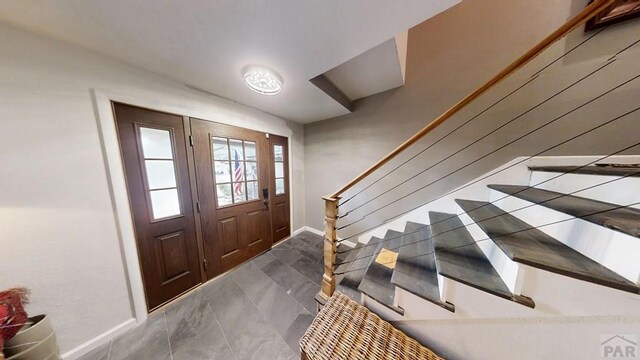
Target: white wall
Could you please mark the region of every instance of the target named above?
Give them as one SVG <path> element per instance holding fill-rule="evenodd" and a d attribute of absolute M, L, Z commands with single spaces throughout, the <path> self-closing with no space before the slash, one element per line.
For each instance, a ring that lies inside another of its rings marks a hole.
<path fill-rule="evenodd" d="M 32 290 L 32 301 L 27 309 L 30 314 L 46 313 L 51 315 L 61 350 L 65 353 L 106 332 L 135 323 L 131 297 L 111 192 L 91 90 L 130 99 L 153 108 L 172 109 L 177 113 L 283 135 L 291 137 L 292 196 L 293 230 L 302 227 L 304 218 L 303 147 L 303 129 L 300 125 L 189 89 L 180 84 L 73 46 L 0 25 L 0 173 L 0 289 L 16 286 L 24 286 Z"/>

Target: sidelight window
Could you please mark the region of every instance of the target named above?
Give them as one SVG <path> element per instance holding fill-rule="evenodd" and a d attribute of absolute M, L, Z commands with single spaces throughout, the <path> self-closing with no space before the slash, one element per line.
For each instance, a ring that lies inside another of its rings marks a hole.
<path fill-rule="evenodd" d="M 146 178 L 147 191 L 150 199 L 152 216 L 153 220 L 157 220 L 181 215 L 181 211 L 174 157 L 172 137 L 172 133 L 168 130 L 145 127 L 140 127 L 139 131 L 142 147 L 144 167 Z"/>
<path fill-rule="evenodd" d="M 275 173 L 274 171 L 275 179 L 275 191 L 276 195 L 280 195 L 285 193 L 285 186 L 284 163 L 284 147 L 281 145 L 274 145 L 273 149 L 274 153 Z"/>
<path fill-rule="evenodd" d="M 218 207 L 259 199 L 258 168 L 257 166 L 256 143 L 251 141 L 218 137 L 213 137 L 212 142 L 217 201 Z"/>

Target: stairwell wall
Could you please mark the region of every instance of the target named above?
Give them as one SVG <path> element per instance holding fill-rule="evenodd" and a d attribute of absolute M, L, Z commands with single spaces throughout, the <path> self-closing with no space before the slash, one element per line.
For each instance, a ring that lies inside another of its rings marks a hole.
<path fill-rule="evenodd" d="M 587 0 L 545 0 L 534 2 L 487 0 L 467 0 L 409 31 L 406 82 L 403 87 L 357 101 L 355 113 L 305 126 L 306 225 L 321 230 L 323 218 L 321 196 L 332 193 L 379 159 L 427 123 L 484 82 L 587 5 Z M 637 40 L 640 33 L 640 19 L 610 27 L 545 71 L 522 90 L 420 156 L 409 166 L 401 168 L 340 208 L 343 214 L 388 189 L 389 193 L 378 198 L 341 220 L 338 226 L 354 223 L 337 234 L 342 238 L 379 225 L 384 220 L 395 218 L 420 204 L 458 187 L 520 156 L 530 156 L 636 107 L 640 83 L 635 81 L 594 103 L 462 170 L 458 169 L 540 125 L 555 118 L 640 73 L 639 46 L 632 47 L 607 66 L 610 56 Z M 483 296 L 470 291 L 465 303 L 456 304 L 464 316 L 465 311 L 475 312 L 477 316 L 428 317 L 402 318 L 378 306 L 381 314 L 388 315 L 393 324 L 436 350 L 448 359 L 577 359 L 598 357 L 603 338 L 609 334 L 640 336 L 640 314 L 619 316 L 578 315 L 555 308 L 534 311 L 502 300 L 490 299 L 491 307 L 481 307 Z M 539 69 L 592 35 L 580 28 L 551 48 L 540 57 L 427 137 L 414 147 L 354 189 L 358 190 L 421 149 L 430 144 L 528 80 Z M 636 113 L 540 156 L 601 155 L 615 152 L 640 140 L 640 115 Z M 586 287 L 561 297 L 571 306 L 570 297 L 579 308 L 586 299 L 594 303 L 602 293 L 612 297 L 601 304 L 611 309 L 634 309 L 629 303 L 637 302 L 638 296 L 605 289 L 596 294 Z M 581 83 L 443 163 L 437 163 L 601 66 L 605 67 Z M 362 216 L 454 171 L 454 175 L 367 216 Z M 432 165 L 431 170 L 400 187 L 395 184 Z M 416 308 L 443 313 L 440 309 L 420 299 Z M 639 154 L 639 147 L 621 154 Z M 585 284 L 569 279 L 572 286 L 580 287 Z M 353 190 L 343 194 L 348 199 Z"/>
<path fill-rule="evenodd" d="M 476 88 L 587 5 L 587 0 L 546 0 L 534 2 L 507 2 L 496 0 L 468 0 L 409 30 L 406 83 L 403 87 L 356 101 L 355 113 L 305 125 L 306 226 L 322 229 L 323 214 L 321 196 L 332 193 L 375 162 L 449 107 Z M 538 77 L 515 94 L 421 155 L 409 165 L 401 168 L 340 209 L 343 214 L 384 191 L 391 190 L 340 221 L 341 225 L 358 222 L 338 234 L 343 237 L 377 225 L 445 192 L 453 189 L 519 156 L 532 155 L 606 121 L 634 107 L 640 87 L 640 80 L 633 81 L 598 102 L 577 111 L 493 154 L 466 167 L 471 162 L 542 124 L 578 106 L 640 72 L 640 46 L 634 46 L 606 65 L 611 55 L 635 41 L 640 30 L 640 20 L 635 20 L 610 27 L 546 70 Z M 421 142 L 347 193 L 346 198 L 425 146 L 431 144 L 514 89 L 528 81 L 535 72 L 592 35 L 581 27 L 425 138 Z M 635 114 L 541 155 L 587 155 L 612 153 L 639 140 L 633 135 L 640 132 L 639 116 Z M 441 159 L 454 153 L 601 66 L 605 68 L 545 104 L 440 164 Z M 423 190 L 361 218 L 365 214 L 391 202 L 430 182 L 435 182 Z M 401 186 L 395 184 L 428 167 L 433 168 Z M 639 147 L 624 154 L 638 154 Z M 453 175 L 438 181 L 442 176 L 455 171 Z"/>

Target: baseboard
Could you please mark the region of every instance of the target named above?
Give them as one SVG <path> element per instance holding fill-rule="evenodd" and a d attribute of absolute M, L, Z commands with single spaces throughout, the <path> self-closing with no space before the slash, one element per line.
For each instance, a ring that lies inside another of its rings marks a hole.
<path fill-rule="evenodd" d="M 101 345 L 114 339 L 118 336 L 137 326 L 137 322 L 135 318 L 132 318 L 124 322 L 95 337 L 71 350 L 66 352 L 61 355 L 61 359 L 66 360 L 74 360 L 88 353 Z"/>
<path fill-rule="evenodd" d="M 307 226 L 304 227 L 300 229 L 304 229 L 304 231 L 308 231 L 318 235 L 320 236 L 324 236 L 324 232 L 314 228 Z"/>
<path fill-rule="evenodd" d="M 324 236 L 324 232 L 314 228 L 308 226 L 304 226 L 294 232 L 294 236 L 299 233 L 304 231 L 308 231 L 312 233 L 316 234 L 320 236 Z M 341 243 L 351 248 L 354 248 L 356 245 L 356 243 L 351 241 L 346 240 Z M 338 240 L 342 240 L 339 237 Z"/>
<path fill-rule="evenodd" d="M 305 231 L 306 231 L 306 227 L 304 226 L 292 232 L 291 237 L 293 237 Z"/>

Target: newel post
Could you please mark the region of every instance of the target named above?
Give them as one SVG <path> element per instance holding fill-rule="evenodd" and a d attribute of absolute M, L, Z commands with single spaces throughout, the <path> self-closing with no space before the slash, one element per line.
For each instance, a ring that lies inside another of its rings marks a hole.
<path fill-rule="evenodd" d="M 334 293 L 336 285 L 336 280 L 334 275 L 337 245 L 336 223 L 338 215 L 338 205 L 340 197 L 333 198 L 331 197 L 323 197 L 325 204 L 325 219 L 324 242 L 324 271 L 320 295 L 324 300 L 328 300 Z"/>

